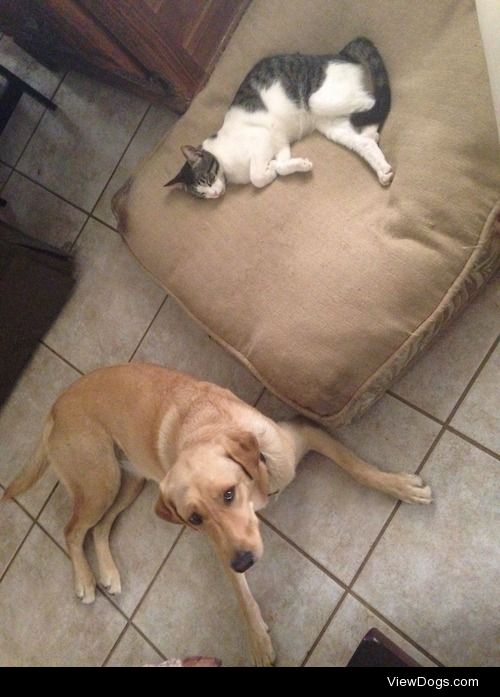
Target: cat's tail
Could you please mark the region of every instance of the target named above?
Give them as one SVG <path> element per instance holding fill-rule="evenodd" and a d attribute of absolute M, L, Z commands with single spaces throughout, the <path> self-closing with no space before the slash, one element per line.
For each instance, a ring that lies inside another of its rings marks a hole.
<path fill-rule="evenodd" d="M 375 104 L 371 109 L 351 114 L 350 120 L 355 127 L 362 127 L 374 124 L 382 125 L 390 111 L 391 103 L 391 94 L 387 69 L 380 54 L 372 42 L 364 37 L 358 37 L 347 44 L 342 50 L 339 56 L 352 62 L 360 63 L 369 70 L 373 81 Z"/>

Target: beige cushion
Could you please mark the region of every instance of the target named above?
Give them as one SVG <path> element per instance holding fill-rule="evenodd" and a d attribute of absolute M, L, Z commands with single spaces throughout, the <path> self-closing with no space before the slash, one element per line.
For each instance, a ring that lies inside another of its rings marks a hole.
<path fill-rule="evenodd" d="M 499 199 L 500 165 L 496 128 L 473 0 L 376 0 L 253 0 L 205 89 L 118 195 L 114 205 L 124 239 L 138 259 L 209 333 L 244 363 L 271 390 L 305 414 L 335 426 L 346 422 L 375 400 L 493 273 L 499 261 Z M 380 144 L 397 173 L 390 189 L 381 188 L 374 174 L 357 156 L 315 134 L 292 147 L 294 154 L 310 157 L 315 165 L 312 175 L 297 175 L 280 179 L 267 188 L 231 187 L 220 201 L 197 200 L 180 191 L 162 188 L 183 164 L 179 145 L 198 142 L 217 129 L 241 79 L 260 57 L 281 51 L 334 52 L 358 34 L 370 37 L 384 56 L 392 82 L 393 104 Z"/>

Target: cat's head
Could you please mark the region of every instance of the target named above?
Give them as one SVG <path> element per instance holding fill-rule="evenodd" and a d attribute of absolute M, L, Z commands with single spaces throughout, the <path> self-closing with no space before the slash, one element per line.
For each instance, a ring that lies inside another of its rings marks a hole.
<path fill-rule="evenodd" d="M 192 146 L 183 146 L 181 150 L 187 160 L 184 165 L 177 175 L 164 186 L 170 186 L 178 184 L 182 185 L 184 189 L 196 197 L 211 199 L 217 198 L 224 194 L 226 187 L 226 181 L 223 169 L 218 160 L 209 152 L 200 147 L 196 148 Z"/>

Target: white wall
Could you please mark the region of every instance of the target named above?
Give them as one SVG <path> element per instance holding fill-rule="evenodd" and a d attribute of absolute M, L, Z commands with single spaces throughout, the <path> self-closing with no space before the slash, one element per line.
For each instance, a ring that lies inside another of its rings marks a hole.
<path fill-rule="evenodd" d="M 488 68 L 490 83 L 492 91 L 499 136 L 500 138 L 500 0 L 475 0 L 486 59 Z"/>

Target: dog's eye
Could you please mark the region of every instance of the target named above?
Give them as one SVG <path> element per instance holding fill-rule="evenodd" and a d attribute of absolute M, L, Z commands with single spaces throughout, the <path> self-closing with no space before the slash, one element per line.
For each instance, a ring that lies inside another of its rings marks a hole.
<path fill-rule="evenodd" d="M 232 487 L 223 493 L 223 499 L 226 504 L 230 504 L 233 500 L 235 495 L 235 487 Z"/>
<path fill-rule="evenodd" d="M 201 525 L 203 521 L 202 517 L 197 513 L 192 513 L 188 520 L 188 522 L 191 524 L 195 526 Z"/>

